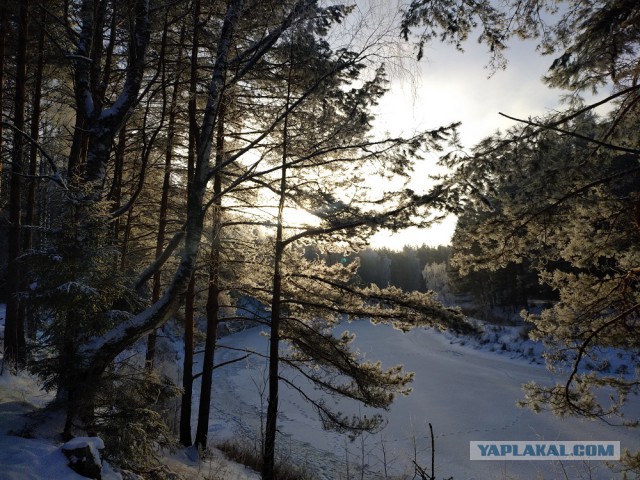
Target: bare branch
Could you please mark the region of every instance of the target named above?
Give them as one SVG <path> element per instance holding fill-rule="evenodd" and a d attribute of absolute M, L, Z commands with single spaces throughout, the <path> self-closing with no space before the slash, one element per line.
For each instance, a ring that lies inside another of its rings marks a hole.
<path fill-rule="evenodd" d="M 33 138 L 27 133 L 19 129 L 13 123 L 2 120 L 2 125 L 11 129 L 22 136 L 38 149 L 41 154 L 47 161 L 50 167 L 53 172 L 53 176 L 35 177 L 36 178 L 46 178 L 53 181 L 67 191 L 68 188 L 64 180 L 58 171 L 54 159 L 40 144 L 40 143 Z"/>

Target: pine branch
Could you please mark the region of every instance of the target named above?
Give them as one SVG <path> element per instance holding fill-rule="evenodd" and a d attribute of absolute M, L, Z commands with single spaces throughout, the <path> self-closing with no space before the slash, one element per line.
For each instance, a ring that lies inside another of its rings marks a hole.
<path fill-rule="evenodd" d="M 620 151 L 637 155 L 640 155 L 640 150 L 632 148 L 616 145 L 602 141 L 580 134 L 577 132 L 564 129 L 554 125 L 555 124 L 546 124 L 529 120 L 521 119 L 499 112 L 499 115 L 512 120 L 532 126 L 539 127 L 543 130 L 550 130 L 565 134 L 576 138 L 581 139 L 612 150 Z"/>

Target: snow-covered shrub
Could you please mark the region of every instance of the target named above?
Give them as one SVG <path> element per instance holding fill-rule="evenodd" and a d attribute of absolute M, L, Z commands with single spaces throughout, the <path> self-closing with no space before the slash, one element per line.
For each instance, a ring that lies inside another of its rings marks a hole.
<path fill-rule="evenodd" d="M 121 467 L 137 472 L 145 471 L 157 465 L 157 456 L 161 448 L 169 448 L 175 445 L 175 440 L 165 418 L 171 413 L 167 411 L 170 400 L 179 394 L 178 388 L 166 378 L 162 378 L 156 374 L 138 370 L 129 365 L 123 365 L 117 370 L 106 375 L 96 392 L 94 403 L 94 414 L 87 428 L 99 435 L 105 441 L 105 457 Z"/>
<path fill-rule="evenodd" d="M 110 206 L 107 202 L 91 202 L 84 200 L 84 192 L 65 193 L 59 202 L 69 208 L 60 208 L 61 213 L 48 230 L 40 248 L 29 253 L 26 257 L 29 268 L 30 287 L 25 296 L 38 331 L 31 349 L 30 369 L 42 379 L 44 389 L 57 391 L 57 406 L 66 410 L 67 418 L 64 428 L 64 436 L 71 438 L 76 427 L 81 430 L 91 423 L 95 410 L 94 397 L 101 386 L 98 382 L 86 380 L 85 359 L 79 350 L 80 346 L 100 337 L 106 332 L 128 321 L 137 307 L 137 299 L 130 286 L 130 278 L 119 267 L 119 253 L 111 242 L 108 222 Z M 109 388 L 119 388 L 117 383 L 111 383 Z M 116 393 L 126 397 L 127 393 L 116 391 Z"/>

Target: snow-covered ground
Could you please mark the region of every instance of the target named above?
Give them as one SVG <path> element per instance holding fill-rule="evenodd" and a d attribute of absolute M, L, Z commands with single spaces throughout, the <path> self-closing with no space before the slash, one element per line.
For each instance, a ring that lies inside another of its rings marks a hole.
<path fill-rule="evenodd" d="M 603 423 L 574 419 L 561 420 L 548 413 L 537 414 L 516 407 L 516 401 L 522 397 L 521 385 L 529 381 L 550 382 L 555 381 L 538 361 L 539 345 L 531 345 L 509 329 L 490 331 L 489 336 L 497 335 L 498 342 L 470 341 L 425 329 L 417 329 L 405 334 L 386 326 L 360 321 L 342 326 L 356 334 L 355 345 L 368 359 L 381 360 L 386 368 L 398 364 L 416 373 L 411 396 L 398 398 L 386 414 L 387 425 L 380 433 L 351 440 L 345 435 L 324 431 L 314 411 L 298 394 L 282 385 L 280 394 L 279 443 L 280 456 L 315 473 L 318 478 L 332 480 L 355 478 L 376 479 L 406 474 L 413 479 L 413 460 L 430 472 L 431 447 L 429 423 L 434 427 L 436 478 L 473 479 L 607 479 L 617 477 L 601 462 L 491 461 L 469 461 L 469 442 L 475 440 L 569 440 L 620 441 L 622 449 L 639 450 L 640 446 L 638 431 L 609 427 Z M 38 431 L 33 439 L 6 434 L 23 430 L 27 423 L 24 414 L 43 407 L 51 397 L 38 389 L 35 380 L 27 375 L 0 376 L 0 479 L 83 479 L 69 469 L 55 432 Z M 261 415 L 266 409 L 266 359 L 259 354 L 215 370 L 209 440 L 214 444 L 229 439 L 259 449 Z M 210 462 L 199 462 L 188 449 L 165 457 L 166 464 L 186 478 L 257 479 L 258 475 L 239 465 L 226 461 L 217 450 Z M 221 363 L 243 356 L 243 348 L 266 354 L 268 340 L 258 327 L 221 338 L 215 363 Z M 335 406 L 344 413 L 369 413 L 355 405 L 342 401 Z M 640 413 L 638 398 L 629 400 L 636 416 Z M 116 479 L 120 476 L 108 468 L 103 479 Z M 199 385 L 196 381 L 194 405 L 198 403 Z M 361 478 L 360 470 L 364 464 L 366 473 Z"/>
<path fill-rule="evenodd" d="M 375 326 L 366 320 L 349 324 L 343 327 L 356 334 L 356 347 L 369 358 L 381 360 L 386 368 L 401 363 L 408 370 L 416 373 L 411 396 L 398 398 L 385 415 L 389 423 L 381 433 L 350 441 L 346 436 L 324 431 L 313 410 L 294 392 L 283 386 L 280 396 L 279 441 L 284 456 L 315 471 L 320 478 L 332 479 L 347 478 L 347 468 L 353 478 L 361 478 L 354 473 L 364 464 L 368 473 L 363 478 L 374 478 L 386 469 L 388 473 L 413 473 L 412 459 L 430 472 L 431 444 L 428 423 L 432 424 L 435 436 L 436 477 L 456 479 L 611 478 L 616 477 L 602 462 L 490 461 L 469 461 L 470 441 L 492 440 L 508 441 L 513 440 L 620 441 L 622 449 L 640 450 L 640 437 L 637 430 L 613 428 L 601 422 L 594 422 L 573 418 L 562 420 L 547 412 L 538 414 L 516 407 L 516 401 L 522 398 L 521 385 L 532 380 L 547 384 L 554 381 L 547 370 L 527 355 L 520 359 L 477 348 L 456 338 L 426 329 L 417 329 L 405 334 L 384 325 Z M 210 439 L 237 438 L 255 439 L 259 435 L 260 413 L 264 408 L 265 359 L 256 356 L 216 371 Z M 232 349 L 220 349 L 217 354 L 217 364 L 240 355 L 235 349 L 245 348 L 266 353 L 267 337 L 256 328 L 221 339 L 220 343 Z M 344 413 L 358 413 L 358 408 L 343 402 L 338 407 Z M 636 416 L 640 411 L 638 398 L 630 398 Z M 516 349 L 510 346 L 502 352 Z"/>
<path fill-rule="evenodd" d="M 60 439 L 61 423 L 57 418 L 43 416 L 41 409 L 53 399 L 52 395 L 39 389 L 37 379 L 23 371 L 17 375 L 10 375 L 6 370 L 0 377 L 0 480 L 87 480 L 68 467 L 68 460 L 62 452 L 63 443 Z M 259 480 L 259 475 L 243 466 L 227 460 L 222 453 L 214 449 L 207 461 L 199 461 L 197 454 L 189 449 L 182 449 L 172 453 L 168 452 L 162 461 L 174 472 L 189 480 L 205 479 L 218 480 Z M 105 461 L 101 472 L 102 480 L 122 480 L 122 476 Z M 0 346 L 4 337 L 4 318 L 5 306 L 0 303 Z M 0 347 L 0 365 L 2 365 L 2 353 Z"/>
<path fill-rule="evenodd" d="M 4 373 L 0 378 L 0 480 L 87 480 L 68 467 L 68 460 L 62 452 L 62 443 L 59 438 L 59 433 L 51 427 L 62 425 L 55 421 L 36 422 L 35 416 L 41 407 L 51 400 L 51 396 L 39 390 L 36 379 L 24 373 L 15 376 Z M 171 470 L 186 479 L 257 480 L 259 476 L 245 467 L 227 460 L 221 452 L 213 450 L 209 459 L 205 461 L 197 460 L 198 455 L 186 448 L 173 453 L 168 453 L 162 460 Z M 111 467 L 108 462 L 104 462 L 101 474 L 103 480 L 122 480 L 122 476 Z M 35 422 L 38 426 L 31 432 L 30 427 Z M 27 436 L 36 438 L 24 438 L 18 434 Z"/>

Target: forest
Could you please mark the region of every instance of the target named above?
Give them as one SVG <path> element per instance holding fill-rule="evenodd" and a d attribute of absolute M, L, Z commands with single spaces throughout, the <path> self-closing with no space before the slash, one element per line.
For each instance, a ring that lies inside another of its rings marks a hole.
<path fill-rule="evenodd" d="M 640 5 L 634 0 L 520 0 L 497 5 L 488 0 L 372 2 L 209 0 L 4 0 L 0 7 L 0 209 L 0 301 L 6 305 L 1 376 L 33 375 L 53 399 L 45 410 L 58 413 L 60 443 L 86 436 L 104 439 L 104 455 L 114 466 L 143 478 L 158 466 L 166 448 L 191 447 L 204 456 L 215 440 L 210 435 L 214 370 L 257 353 L 241 352 L 220 364 L 216 347 L 222 335 L 259 324 L 268 335 L 265 411 L 257 467 L 263 479 L 284 478 L 277 466 L 279 391 L 290 388 L 312 405 L 324 428 L 357 436 L 383 428 L 384 415 L 347 415 L 296 382 L 301 378 L 318 391 L 383 412 L 398 398 L 409 394 L 414 373 L 361 356 L 341 324 L 364 319 L 405 332 L 426 327 L 472 337 L 479 334 L 476 319 L 492 324 L 525 325 L 530 339 L 544 343 L 546 366 L 564 375 L 554 386 L 530 382 L 523 386 L 523 407 L 637 427 L 640 419 L 625 410 L 639 395 L 640 349 Z M 460 144 L 457 122 L 399 137 L 375 130 L 376 108 L 395 77 L 428 57 L 428 44 L 443 42 L 463 51 L 465 42 L 476 40 L 487 47 L 487 69 L 507 69 L 510 41 L 531 39 L 550 64 L 543 82 L 567 92 L 562 108 L 540 117 L 511 118 L 516 126 L 488 137 L 469 150 Z M 447 213 L 459 218 L 450 246 L 372 249 L 368 242 L 377 231 L 432 227 Z M 597 375 L 582 367 L 608 349 L 629 353 L 626 369 Z M 405 187 L 420 163 L 436 154 L 440 167 L 421 192 Z M 168 337 L 181 344 L 171 368 L 181 371 L 179 384 L 166 373 Z M 640 452 L 626 452 L 619 466 L 625 473 L 640 473 Z M 180 405 L 177 422 L 169 418 L 172 405 Z"/>

